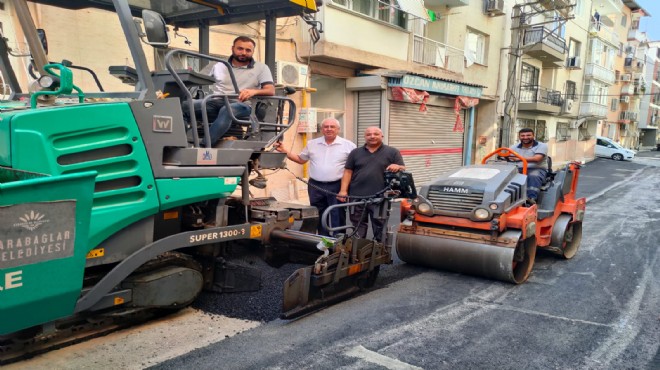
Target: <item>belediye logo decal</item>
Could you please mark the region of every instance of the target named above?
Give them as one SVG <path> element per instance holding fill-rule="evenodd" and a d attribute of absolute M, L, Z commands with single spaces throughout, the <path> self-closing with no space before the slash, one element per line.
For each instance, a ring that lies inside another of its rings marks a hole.
<path fill-rule="evenodd" d="M 15 226 L 22 227 L 30 231 L 33 231 L 40 227 L 43 223 L 48 223 L 49 221 L 48 219 L 44 219 L 45 215 L 33 210 L 19 218 L 21 222 L 13 224 Z"/>

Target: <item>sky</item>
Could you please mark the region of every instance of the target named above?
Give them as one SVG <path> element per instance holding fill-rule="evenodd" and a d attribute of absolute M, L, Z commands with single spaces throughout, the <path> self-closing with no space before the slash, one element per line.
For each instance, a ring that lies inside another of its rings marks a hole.
<path fill-rule="evenodd" d="M 652 41 L 660 41 L 660 0 L 636 0 L 637 3 L 648 12 L 651 14 L 651 17 L 643 17 L 641 21 L 640 27 L 640 31 L 646 32 L 649 40 Z"/>

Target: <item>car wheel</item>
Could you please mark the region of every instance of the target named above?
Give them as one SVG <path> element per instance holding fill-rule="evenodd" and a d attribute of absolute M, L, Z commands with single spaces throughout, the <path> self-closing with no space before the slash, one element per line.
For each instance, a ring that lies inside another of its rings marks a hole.
<path fill-rule="evenodd" d="M 622 154 L 618 153 L 616 153 L 612 155 L 612 159 L 620 161 L 623 161 L 624 158 Z"/>

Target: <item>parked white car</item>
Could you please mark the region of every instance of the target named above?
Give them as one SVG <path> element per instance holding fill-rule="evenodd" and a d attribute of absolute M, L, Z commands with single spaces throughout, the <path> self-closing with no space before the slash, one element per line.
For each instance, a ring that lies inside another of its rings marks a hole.
<path fill-rule="evenodd" d="M 610 158 L 616 160 L 632 160 L 637 152 L 624 148 L 617 143 L 610 139 L 606 137 L 597 137 L 595 149 L 595 155 L 598 157 L 605 157 Z"/>

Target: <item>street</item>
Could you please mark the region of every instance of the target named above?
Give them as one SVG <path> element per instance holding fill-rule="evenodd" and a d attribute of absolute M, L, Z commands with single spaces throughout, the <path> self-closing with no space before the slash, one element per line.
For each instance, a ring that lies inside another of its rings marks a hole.
<path fill-rule="evenodd" d="M 262 323 L 241 316 L 237 320 L 222 318 L 232 329 L 209 340 L 210 327 L 177 326 L 176 331 L 168 331 L 168 319 L 123 331 L 122 338 L 135 341 L 133 346 L 121 341 L 121 348 L 134 347 L 131 351 L 118 350 L 120 344 L 108 345 L 103 341 L 117 340 L 117 335 L 94 339 L 97 344 L 81 343 L 6 368 L 98 368 L 102 367 L 174 369 L 184 368 L 205 369 L 312 369 L 660 369 L 660 266 L 657 242 L 660 238 L 660 194 L 660 152 L 643 152 L 631 163 L 599 158 L 583 167 L 578 194 L 588 199 L 581 249 L 573 260 L 562 260 L 550 254 L 539 253 L 530 279 L 521 286 L 409 265 L 398 261 L 382 270 L 374 289 L 355 298 L 293 321 L 272 320 Z M 140 356 L 140 347 L 147 346 L 154 341 L 160 354 L 145 353 L 142 360 L 126 360 Z M 136 332 L 152 331 L 150 338 L 128 339 Z M 90 354 L 90 347 L 105 349 Z M 171 352 L 169 345 L 180 348 Z"/>

